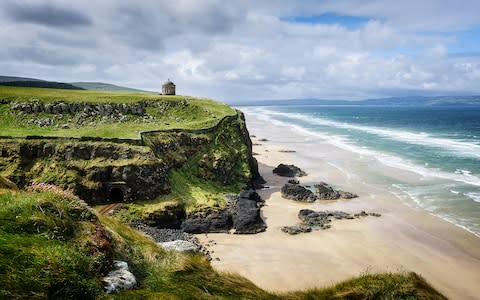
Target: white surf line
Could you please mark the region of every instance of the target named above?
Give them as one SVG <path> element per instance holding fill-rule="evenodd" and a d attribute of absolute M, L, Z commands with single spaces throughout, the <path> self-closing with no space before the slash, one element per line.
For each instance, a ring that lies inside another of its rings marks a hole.
<path fill-rule="evenodd" d="M 263 109 L 259 109 L 258 113 L 262 113 L 274 116 L 276 115 L 303 121 L 306 121 L 312 124 L 347 129 L 351 129 L 389 138 L 399 141 L 425 146 L 431 146 L 448 150 L 464 156 L 480 158 L 480 145 L 472 143 L 453 140 L 451 139 L 434 137 L 425 133 L 415 133 L 407 131 L 401 131 L 389 129 L 374 127 L 359 125 L 355 125 L 348 123 L 343 123 L 320 118 L 307 116 L 295 113 L 284 113 L 271 111 Z"/>

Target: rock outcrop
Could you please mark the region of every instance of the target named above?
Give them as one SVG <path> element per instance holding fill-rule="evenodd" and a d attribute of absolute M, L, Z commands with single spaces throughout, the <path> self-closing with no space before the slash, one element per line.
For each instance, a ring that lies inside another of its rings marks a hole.
<path fill-rule="evenodd" d="M 229 202 L 226 207 L 222 209 L 206 208 L 189 214 L 183 223 L 182 228 L 185 232 L 194 233 L 221 232 L 228 232 L 233 229 L 236 234 L 249 234 L 261 232 L 266 229 L 266 225 L 261 216 L 260 209 L 263 202 L 258 194 L 252 190 L 244 190 L 237 196 L 229 197 Z"/>
<path fill-rule="evenodd" d="M 331 186 L 324 182 L 320 182 L 320 183 L 314 185 L 315 189 L 316 187 L 318 199 L 325 200 L 335 200 L 341 198 L 345 199 L 349 199 L 358 197 L 357 195 L 352 193 L 339 190 L 334 190 Z"/>
<path fill-rule="evenodd" d="M 79 102 L 73 102 L 71 103 L 60 101 L 49 103 L 44 103 L 34 100 L 30 102 L 15 102 L 11 103 L 11 109 L 15 111 L 19 111 L 23 113 L 30 114 L 46 113 L 49 114 L 74 114 L 78 113 L 83 114 L 87 117 L 92 116 L 110 116 L 114 114 L 126 114 L 141 115 L 145 114 L 146 102 L 128 103 L 118 104 L 114 103 L 98 104 Z"/>
<path fill-rule="evenodd" d="M 310 190 L 298 184 L 294 183 L 286 183 L 281 189 L 281 194 L 284 198 L 297 201 L 306 202 L 313 202 L 317 200 L 317 198 L 314 193 Z"/>
<path fill-rule="evenodd" d="M 294 165 L 279 164 L 274 170 L 273 168 L 273 173 L 284 177 L 295 177 L 295 176 L 299 177 L 306 176 L 306 172 L 302 170 L 298 167 Z"/>

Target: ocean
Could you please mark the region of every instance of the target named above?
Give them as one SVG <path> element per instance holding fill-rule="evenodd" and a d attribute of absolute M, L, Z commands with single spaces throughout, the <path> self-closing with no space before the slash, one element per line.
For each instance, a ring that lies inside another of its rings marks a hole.
<path fill-rule="evenodd" d="M 266 122 L 270 122 L 287 127 L 315 145 L 315 141 L 329 143 L 337 147 L 373 161 L 370 168 L 362 171 L 370 173 L 365 177 L 376 178 L 375 184 L 393 194 L 407 205 L 426 211 L 458 226 L 480 237 L 480 107 L 381 107 L 352 105 L 348 106 L 260 106 L 240 107 L 242 111 Z M 386 173 L 375 167 L 377 164 L 415 176 L 396 176 L 395 172 Z"/>

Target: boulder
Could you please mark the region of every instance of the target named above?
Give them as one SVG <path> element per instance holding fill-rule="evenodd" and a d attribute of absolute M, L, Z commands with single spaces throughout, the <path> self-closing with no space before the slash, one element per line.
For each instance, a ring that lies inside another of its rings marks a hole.
<path fill-rule="evenodd" d="M 297 176 L 299 177 L 308 175 L 305 172 L 296 166 L 294 165 L 279 164 L 274 170 L 273 168 L 273 173 L 284 177 L 293 177 Z"/>
<path fill-rule="evenodd" d="M 134 288 L 137 282 L 135 277 L 129 270 L 127 262 L 122 261 L 114 260 L 114 265 L 115 269 L 107 274 L 107 276 L 103 278 L 103 282 L 105 282 L 105 291 L 108 293 L 116 292 L 117 291 L 130 289 Z"/>
<path fill-rule="evenodd" d="M 266 225 L 262 218 L 260 213 L 260 209 L 257 204 L 257 201 L 246 198 L 241 198 L 233 205 L 232 212 L 232 216 L 233 228 L 236 234 L 252 234 L 262 232 L 266 230 Z"/>
<path fill-rule="evenodd" d="M 317 198 L 313 192 L 306 188 L 300 185 L 296 184 L 286 183 L 281 189 L 281 193 L 284 198 L 297 201 L 308 202 L 313 202 L 317 200 Z"/>
<path fill-rule="evenodd" d="M 169 250 L 179 252 L 198 252 L 200 251 L 200 247 L 196 244 L 192 242 L 183 240 L 174 240 L 176 241 L 171 241 L 167 242 L 157 243 L 158 245 L 166 250 Z"/>

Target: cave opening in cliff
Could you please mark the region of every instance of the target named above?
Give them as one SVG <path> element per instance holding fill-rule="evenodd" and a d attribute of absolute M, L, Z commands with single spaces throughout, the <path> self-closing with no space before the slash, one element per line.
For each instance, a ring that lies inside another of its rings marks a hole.
<path fill-rule="evenodd" d="M 124 199 L 124 194 L 122 189 L 120 188 L 115 187 L 110 190 L 109 197 L 109 202 L 122 202 Z"/>

